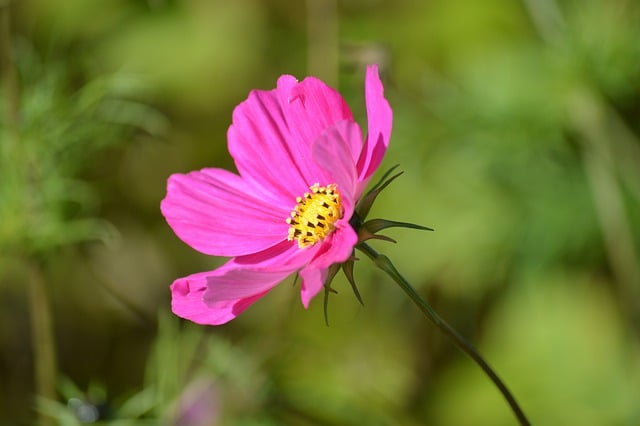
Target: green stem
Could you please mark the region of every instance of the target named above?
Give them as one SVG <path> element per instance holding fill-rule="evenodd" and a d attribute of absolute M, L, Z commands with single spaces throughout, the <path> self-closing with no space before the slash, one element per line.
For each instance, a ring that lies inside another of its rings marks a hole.
<path fill-rule="evenodd" d="M 29 306 L 31 321 L 31 331 L 34 356 L 35 381 L 37 397 L 55 400 L 56 396 L 55 384 L 57 376 L 55 342 L 53 332 L 53 322 L 49 297 L 46 283 L 42 275 L 41 266 L 37 260 L 27 261 L 28 274 L 27 281 Z M 53 419 L 40 411 L 37 425 L 48 426 L 53 425 Z"/>
<path fill-rule="evenodd" d="M 410 284 L 397 270 L 388 257 L 379 253 L 365 243 L 360 243 L 357 248 L 373 260 L 376 266 L 388 274 L 403 290 L 418 307 L 428 319 L 429 319 L 463 351 L 475 361 L 489 377 L 499 390 L 507 402 L 521 425 L 530 425 L 529 421 L 512 394 L 504 383 L 479 353 L 471 343 L 470 343 L 437 314 L 433 309 L 416 291 Z"/>
<path fill-rule="evenodd" d="M 55 384 L 57 375 L 55 341 L 53 331 L 53 320 L 50 300 L 39 257 L 31 254 L 24 254 L 24 262 L 27 271 L 26 282 L 31 324 L 31 335 L 33 348 L 35 391 L 38 397 L 52 400 L 56 398 Z M 0 0 L 0 83 L 5 103 L 0 109 L 4 109 L 4 117 L 0 118 L 0 123 L 4 123 L 4 129 L 0 129 L 4 143 L 1 148 L 3 155 L 21 150 L 20 117 L 20 89 L 14 54 L 12 35 L 11 8 L 11 0 Z M 41 426 L 53 426 L 53 418 L 40 411 L 38 415 L 37 424 Z"/>
<path fill-rule="evenodd" d="M 636 333 L 640 333 L 640 266 L 629 209 L 625 199 L 624 187 L 621 181 L 625 157 L 633 157 L 632 152 L 620 157 L 615 151 L 614 142 L 625 138 L 616 133 L 616 128 L 610 124 L 616 120 L 609 112 L 606 104 L 599 95 L 586 90 L 573 96 L 569 113 L 573 126 L 581 137 L 578 141 L 582 143 L 582 158 L 586 177 L 592 196 L 596 214 L 599 222 L 606 252 L 617 286 L 618 297 L 629 322 Z M 637 171 L 633 177 L 637 180 Z"/>

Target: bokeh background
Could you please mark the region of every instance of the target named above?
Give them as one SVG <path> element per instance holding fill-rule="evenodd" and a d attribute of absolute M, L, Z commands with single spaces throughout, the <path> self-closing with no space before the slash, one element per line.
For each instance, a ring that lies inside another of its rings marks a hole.
<path fill-rule="evenodd" d="M 285 282 L 229 325 L 202 328 L 171 316 L 168 286 L 177 277 L 214 268 L 224 260 L 198 254 L 176 238 L 158 211 L 168 175 L 205 167 L 234 167 L 225 147 L 232 109 L 254 88 L 272 89 L 280 74 L 316 75 L 340 90 L 365 129 L 363 82 L 365 64 L 379 62 L 394 115 L 394 131 L 383 169 L 398 163 L 405 174 L 381 195 L 371 215 L 435 227 L 433 234 L 403 229 L 387 233 L 399 243 L 376 243 L 446 320 L 475 343 L 512 390 L 534 424 L 637 425 L 640 419 L 640 4 L 634 0 L 306 0 L 93 0 L 0 1 L 2 66 L 0 156 L 0 424 L 219 425 L 510 425 L 516 422 L 498 392 L 477 367 L 434 328 L 391 280 L 362 259 L 355 268 L 365 307 L 359 306 L 346 280 L 337 278 L 329 303 L 329 328 L 324 323 L 321 297 L 305 312 L 292 281 Z"/>

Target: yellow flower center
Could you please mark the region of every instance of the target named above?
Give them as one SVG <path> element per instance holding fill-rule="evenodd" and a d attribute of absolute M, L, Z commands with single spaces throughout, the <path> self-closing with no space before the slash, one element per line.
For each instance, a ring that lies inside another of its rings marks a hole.
<path fill-rule="evenodd" d="M 297 240 L 300 248 L 311 246 L 325 239 L 333 230 L 335 226 L 335 222 L 342 217 L 342 207 L 340 197 L 336 184 L 330 184 L 326 186 L 320 186 L 316 183 L 310 187 L 310 193 L 305 193 L 303 197 L 296 197 L 297 205 L 291 213 L 291 217 L 285 221 L 289 224 L 288 237 L 289 241 Z"/>

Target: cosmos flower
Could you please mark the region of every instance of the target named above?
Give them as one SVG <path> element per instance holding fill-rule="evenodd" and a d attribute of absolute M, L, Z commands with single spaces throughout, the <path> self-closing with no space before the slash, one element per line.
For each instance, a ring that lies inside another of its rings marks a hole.
<path fill-rule="evenodd" d="M 235 108 L 228 134 L 228 148 L 239 174 L 216 168 L 207 168 L 185 174 L 174 174 L 168 179 L 167 194 L 161 203 L 161 211 L 177 236 L 196 250 L 209 255 L 232 257 L 229 261 L 217 269 L 177 279 L 172 285 L 172 310 L 177 315 L 197 323 L 216 325 L 228 322 L 290 275 L 297 272 L 301 279 L 301 299 L 305 308 L 324 285 L 331 266 L 349 260 L 359 237 L 350 224 L 356 205 L 372 175 L 379 166 L 388 146 L 392 123 L 392 112 L 383 92 L 376 65 L 367 67 L 365 82 L 365 98 L 368 121 L 368 132 L 365 140 L 342 96 L 317 78 L 309 77 L 300 82 L 288 74 L 279 77 L 276 89 L 268 91 L 255 90 Z"/>

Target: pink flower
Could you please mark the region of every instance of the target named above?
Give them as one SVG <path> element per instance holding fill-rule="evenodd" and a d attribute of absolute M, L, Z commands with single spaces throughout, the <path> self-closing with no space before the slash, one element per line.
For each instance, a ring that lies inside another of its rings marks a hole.
<path fill-rule="evenodd" d="M 370 178 L 380 164 L 388 145 L 392 124 L 392 112 L 385 98 L 377 67 L 373 64 L 366 71 L 365 94 L 369 133 L 364 141 L 359 127 L 341 95 L 316 78 L 309 77 L 300 82 L 288 74 L 279 77 L 276 89 L 269 91 L 253 90 L 247 99 L 234 109 L 232 124 L 228 131 L 228 147 L 240 175 L 222 169 L 208 168 L 186 174 L 173 174 L 168 181 L 167 194 L 161 204 L 161 211 L 176 235 L 193 248 L 208 255 L 232 257 L 227 263 L 213 271 L 199 273 L 178 279 L 172 285 L 172 310 L 177 315 L 200 324 L 218 325 L 230 321 L 292 273 L 298 272 L 302 280 L 301 297 L 304 308 L 322 288 L 331 265 L 344 262 L 351 256 L 359 237 L 349 223 L 354 213 L 354 208 Z"/>

